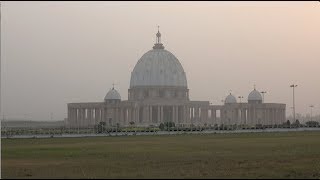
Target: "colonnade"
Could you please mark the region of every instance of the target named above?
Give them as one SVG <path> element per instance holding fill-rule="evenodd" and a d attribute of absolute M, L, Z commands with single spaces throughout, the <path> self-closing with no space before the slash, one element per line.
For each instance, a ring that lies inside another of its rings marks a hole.
<path fill-rule="evenodd" d="M 254 108 L 244 108 L 224 109 L 222 110 L 221 119 L 224 123 L 225 124 L 238 124 L 257 125 L 255 124 L 268 125 L 281 124 L 286 121 L 285 116 L 285 109 L 273 108 L 256 108 L 252 107 Z"/>
<path fill-rule="evenodd" d="M 90 106 L 80 106 L 82 107 L 74 106 L 68 107 L 68 117 L 67 126 L 72 127 L 92 127 L 104 121 L 107 125 L 114 126 L 118 124 L 121 126 L 127 126 L 133 123 L 137 125 L 147 126 L 152 124 L 155 125 L 166 122 L 173 122 L 176 124 L 192 124 L 197 125 L 212 124 L 210 125 L 219 124 L 243 124 L 254 125 L 258 124 L 267 125 L 280 124 L 285 122 L 285 109 L 279 108 L 259 108 L 248 106 L 242 107 L 236 106 L 232 107 L 222 106 L 199 105 L 195 103 L 193 104 L 163 105 L 152 105 L 124 106 L 120 105 L 116 106 L 107 106 L 103 105 L 94 107 Z"/>

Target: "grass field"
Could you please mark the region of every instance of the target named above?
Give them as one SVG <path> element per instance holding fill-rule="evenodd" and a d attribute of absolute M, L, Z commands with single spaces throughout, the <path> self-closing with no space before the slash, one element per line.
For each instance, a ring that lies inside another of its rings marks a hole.
<path fill-rule="evenodd" d="M 110 137 L 72 138 L 30 139 L 1 139 L 1 170 L 2 178 L 315 178 L 320 179 L 320 132 L 292 132 L 288 133 L 257 133 L 190 135 Z"/>

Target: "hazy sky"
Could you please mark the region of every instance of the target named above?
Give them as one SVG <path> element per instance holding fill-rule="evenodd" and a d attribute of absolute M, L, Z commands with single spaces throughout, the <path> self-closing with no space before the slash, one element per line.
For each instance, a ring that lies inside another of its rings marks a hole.
<path fill-rule="evenodd" d="M 40 120 L 51 120 L 51 114 L 54 120 L 61 120 L 67 116 L 67 103 L 76 102 L 101 102 L 114 81 L 123 100 L 126 100 L 130 81 L 130 74 L 139 58 L 153 46 L 158 24 L 160 29 L 164 46 L 178 58 L 186 73 L 191 100 L 206 100 L 218 105 L 231 92 L 237 96 L 244 96 L 244 102 L 255 84 L 258 91 L 267 91 L 264 102 L 287 103 L 287 115 L 292 114 L 292 90 L 289 86 L 293 83 L 299 84 L 295 91 L 297 113 L 310 113 L 309 105 L 314 104 L 313 114 L 320 114 L 320 1 L 313 2 L 1 2 L 1 110 L 6 118 L 16 118 Z"/>

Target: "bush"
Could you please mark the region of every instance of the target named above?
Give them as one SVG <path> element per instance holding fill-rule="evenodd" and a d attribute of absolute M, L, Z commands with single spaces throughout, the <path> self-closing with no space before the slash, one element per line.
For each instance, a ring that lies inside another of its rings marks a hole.
<path fill-rule="evenodd" d="M 319 122 L 315 121 L 310 121 L 306 122 L 306 125 L 309 127 L 318 127 L 319 126 Z"/>

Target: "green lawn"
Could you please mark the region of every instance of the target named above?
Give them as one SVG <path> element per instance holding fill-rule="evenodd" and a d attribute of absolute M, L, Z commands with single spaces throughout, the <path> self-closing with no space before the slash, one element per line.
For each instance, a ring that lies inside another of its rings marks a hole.
<path fill-rule="evenodd" d="M 1 139 L 1 168 L 2 178 L 315 178 L 320 179 L 320 132 L 291 132 L 289 133 L 255 133 L 231 134 L 185 135 L 157 136 L 104 137 L 80 138 L 23 139 Z"/>

